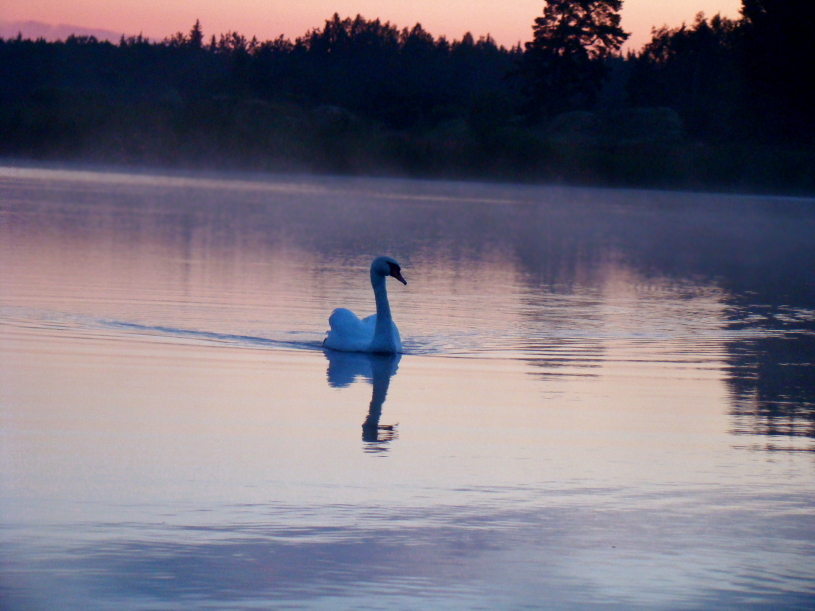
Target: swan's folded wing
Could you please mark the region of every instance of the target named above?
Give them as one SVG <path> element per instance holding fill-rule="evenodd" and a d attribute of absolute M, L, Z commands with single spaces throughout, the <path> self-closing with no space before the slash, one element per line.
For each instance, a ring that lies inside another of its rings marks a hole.
<path fill-rule="evenodd" d="M 330 329 L 324 343 L 324 347 L 347 352 L 364 352 L 372 341 L 375 325 L 375 315 L 361 320 L 350 310 L 343 308 L 335 309 L 329 318 Z"/>
<path fill-rule="evenodd" d="M 329 323 L 331 330 L 339 330 L 350 329 L 357 325 L 361 325 L 362 321 L 351 311 L 345 308 L 336 308 L 331 314 L 329 318 Z"/>

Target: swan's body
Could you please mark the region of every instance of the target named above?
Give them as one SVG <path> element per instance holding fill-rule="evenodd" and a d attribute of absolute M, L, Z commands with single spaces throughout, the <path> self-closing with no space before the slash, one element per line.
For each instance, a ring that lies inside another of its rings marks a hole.
<path fill-rule="evenodd" d="M 397 328 L 392 319 L 386 288 L 386 276 L 393 276 L 404 284 L 408 284 L 401 275 L 401 268 L 395 260 L 389 257 L 378 257 L 372 262 L 370 274 L 376 305 L 376 314 L 361 319 L 348 309 L 340 308 L 334 310 L 329 318 L 330 329 L 324 341 L 324 346 L 331 349 L 347 352 L 359 352 L 388 354 L 401 353 L 402 349 L 400 336 Z"/>

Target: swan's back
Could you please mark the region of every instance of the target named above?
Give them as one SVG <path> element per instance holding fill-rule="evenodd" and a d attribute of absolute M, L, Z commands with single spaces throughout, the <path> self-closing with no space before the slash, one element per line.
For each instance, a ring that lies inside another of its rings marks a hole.
<path fill-rule="evenodd" d="M 377 315 L 373 314 L 363 319 L 358 318 L 354 313 L 345 308 L 339 308 L 334 310 L 329 318 L 330 329 L 323 343 L 326 348 L 347 352 L 388 353 L 401 353 L 402 349 L 400 334 L 395 324 L 391 323 L 389 337 L 390 341 L 380 345 L 374 342 Z"/>
<path fill-rule="evenodd" d="M 367 352 L 374 336 L 376 318 L 375 314 L 362 319 L 346 308 L 336 308 L 329 317 L 330 329 L 324 341 L 324 347 L 347 352 Z"/>

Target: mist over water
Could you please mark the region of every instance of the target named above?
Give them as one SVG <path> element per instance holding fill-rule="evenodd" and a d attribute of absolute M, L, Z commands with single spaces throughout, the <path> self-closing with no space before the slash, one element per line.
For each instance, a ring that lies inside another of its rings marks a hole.
<path fill-rule="evenodd" d="M 0 526 L 0 600 L 2 609 L 403 608 L 811 608 L 815 599 L 813 493 L 815 472 L 815 201 L 806 199 L 334 177 L 121 173 L 0 167 Z M 321 344 L 332 308 L 344 306 L 363 316 L 375 312 L 367 267 L 379 253 L 396 257 L 409 284 L 388 282 L 389 299 L 406 353 L 395 359 L 323 351 Z"/>

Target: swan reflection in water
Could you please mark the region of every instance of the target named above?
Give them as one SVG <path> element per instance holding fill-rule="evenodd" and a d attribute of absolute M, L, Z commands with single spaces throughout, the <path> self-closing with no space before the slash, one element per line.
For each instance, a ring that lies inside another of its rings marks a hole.
<path fill-rule="evenodd" d="M 388 442 L 398 438 L 397 425 L 383 425 L 379 423 L 388 390 L 391 377 L 396 374 L 401 355 L 397 353 L 393 354 L 379 354 L 342 352 L 326 349 L 324 353 L 329 363 L 327 373 L 328 383 L 333 388 L 344 388 L 349 386 L 359 377 L 364 378 L 372 384 L 372 396 L 367 416 L 362 426 L 362 440 L 366 443 L 365 452 L 386 452 Z"/>

